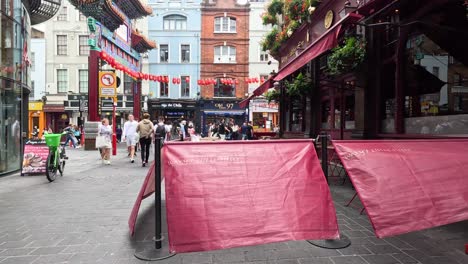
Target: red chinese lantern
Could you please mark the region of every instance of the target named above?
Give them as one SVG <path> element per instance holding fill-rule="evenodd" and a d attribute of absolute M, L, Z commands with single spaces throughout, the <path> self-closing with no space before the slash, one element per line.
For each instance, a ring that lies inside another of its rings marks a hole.
<path fill-rule="evenodd" d="M 239 80 L 237 78 L 235 81 L 236 86 L 237 85 L 239 84 Z"/>
<path fill-rule="evenodd" d="M 249 78 L 247 76 L 245 79 L 246 84 L 247 83 L 249 83 Z"/>
<path fill-rule="evenodd" d="M 185 78 L 186 83 L 189 83 L 190 82 L 190 78 L 188 77 Z"/>
<path fill-rule="evenodd" d="M 264 77 L 261 77 L 261 83 L 264 83 L 265 81 Z"/>
<path fill-rule="evenodd" d="M 169 83 L 169 77 L 167 76 L 165 76 L 165 83 Z"/>
<path fill-rule="evenodd" d="M 172 83 L 175 84 L 176 84 L 176 78 L 172 78 Z"/>
<path fill-rule="evenodd" d="M 201 80 L 197 80 L 197 84 L 200 85 L 201 85 Z"/>

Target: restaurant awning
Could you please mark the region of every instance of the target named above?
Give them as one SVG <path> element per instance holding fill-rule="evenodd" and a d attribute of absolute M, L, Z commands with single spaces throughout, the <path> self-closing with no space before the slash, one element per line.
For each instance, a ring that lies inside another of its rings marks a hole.
<path fill-rule="evenodd" d="M 298 56 L 283 67 L 274 78 L 274 81 L 279 81 L 283 79 L 296 71 L 312 60 L 316 58 L 325 52 L 331 49 L 337 45 L 338 37 L 342 31 L 342 25 L 345 23 L 354 23 L 362 18 L 360 14 L 349 13 L 343 18 L 339 21 L 327 31 L 318 38 L 301 53 Z"/>
<path fill-rule="evenodd" d="M 239 103 L 240 107 L 242 108 L 246 107 L 250 100 L 255 97 L 258 96 L 262 95 L 264 93 L 273 86 L 273 78 L 272 80 L 271 78 L 267 80 L 257 88 L 256 88 L 250 96 Z"/>

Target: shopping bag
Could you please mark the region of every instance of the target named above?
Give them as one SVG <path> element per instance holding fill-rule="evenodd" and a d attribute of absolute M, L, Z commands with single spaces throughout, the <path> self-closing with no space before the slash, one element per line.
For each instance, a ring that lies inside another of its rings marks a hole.
<path fill-rule="evenodd" d="M 95 143 L 96 148 L 107 148 L 109 147 L 109 143 L 110 143 L 108 139 L 104 136 L 98 135 L 96 138 L 96 145 Z"/>

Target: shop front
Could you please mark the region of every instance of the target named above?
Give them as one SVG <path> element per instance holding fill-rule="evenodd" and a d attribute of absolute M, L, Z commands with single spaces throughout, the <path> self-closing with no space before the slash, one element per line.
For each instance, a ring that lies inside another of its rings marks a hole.
<path fill-rule="evenodd" d="M 16 1 L 0 0 L 0 176 L 20 169 L 23 139 L 28 133 L 28 98 L 31 86 L 28 47 L 30 47 L 30 18 L 27 10 L 21 1 Z"/>
<path fill-rule="evenodd" d="M 148 110 L 153 120 L 157 120 L 159 118 L 163 118 L 167 121 L 184 120 L 191 121 L 195 121 L 196 104 L 196 100 L 185 100 L 163 99 L 148 99 Z"/>
<path fill-rule="evenodd" d="M 67 127 L 70 122 L 70 115 L 67 113 L 65 111 L 64 105 L 58 105 L 48 104 L 46 103 L 43 108 L 43 112 L 45 113 L 46 117 L 46 129 L 50 128 L 55 133 L 59 133 L 66 127 Z"/>
<path fill-rule="evenodd" d="M 255 132 L 272 132 L 277 125 L 279 125 L 278 108 L 278 103 L 274 102 L 269 102 L 265 99 L 255 99 L 250 101 L 249 109 L 250 107 L 249 115 L 250 115 L 248 119 L 252 121 Z"/>
<path fill-rule="evenodd" d="M 231 123 L 238 124 L 236 125 L 240 126 L 248 120 L 248 108 L 243 107 L 239 106 L 240 100 L 200 100 L 200 123 L 202 126 L 202 132 L 205 136 L 208 133 L 209 125 L 213 123 L 215 124 L 220 122 Z"/>
<path fill-rule="evenodd" d="M 45 114 L 43 111 L 43 102 L 29 102 L 29 122 L 28 120 L 29 126 L 29 133 L 28 137 L 32 139 L 32 133 L 35 128 L 37 128 L 39 133 L 38 133 L 37 137 L 40 139 L 46 126 L 46 122 Z"/>
<path fill-rule="evenodd" d="M 383 66 L 374 68 L 376 73 L 369 74 L 369 83 L 374 89 L 369 91 L 368 99 L 366 103 L 367 113 L 374 113 L 366 119 L 370 135 L 380 138 L 422 138 L 445 137 L 468 137 L 468 54 L 465 50 L 468 43 L 468 3 L 461 1 L 432 1 L 426 5 L 415 1 L 400 1 L 387 10 L 383 10 L 365 22 L 369 24 L 380 22 L 403 21 L 415 25 L 401 30 L 391 29 L 385 34 L 377 29 L 372 29 L 373 38 L 369 38 L 368 42 L 370 46 L 369 65 L 377 63 Z M 404 10 L 397 13 L 391 10 Z"/>

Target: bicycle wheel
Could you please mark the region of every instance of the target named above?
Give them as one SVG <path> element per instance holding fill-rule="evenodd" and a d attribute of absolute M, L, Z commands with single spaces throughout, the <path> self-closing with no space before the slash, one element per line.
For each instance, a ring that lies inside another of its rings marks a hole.
<path fill-rule="evenodd" d="M 58 169 L 60 173 L 61 176 L 63 176 L 65 165 L 65 161 L 66 157 L 65 152 L 65 150 L 62 146 L 61 151 L 59 156 L 60 156 Z"/>
<path fill-rule="evenodd" d="M 57 169 L 57 164 L 54 151 L 50 151 L 48 156 L 47 159 L 47 163 L 46 176 L 49 181 L 52 182 L 56 179 Z"/>

